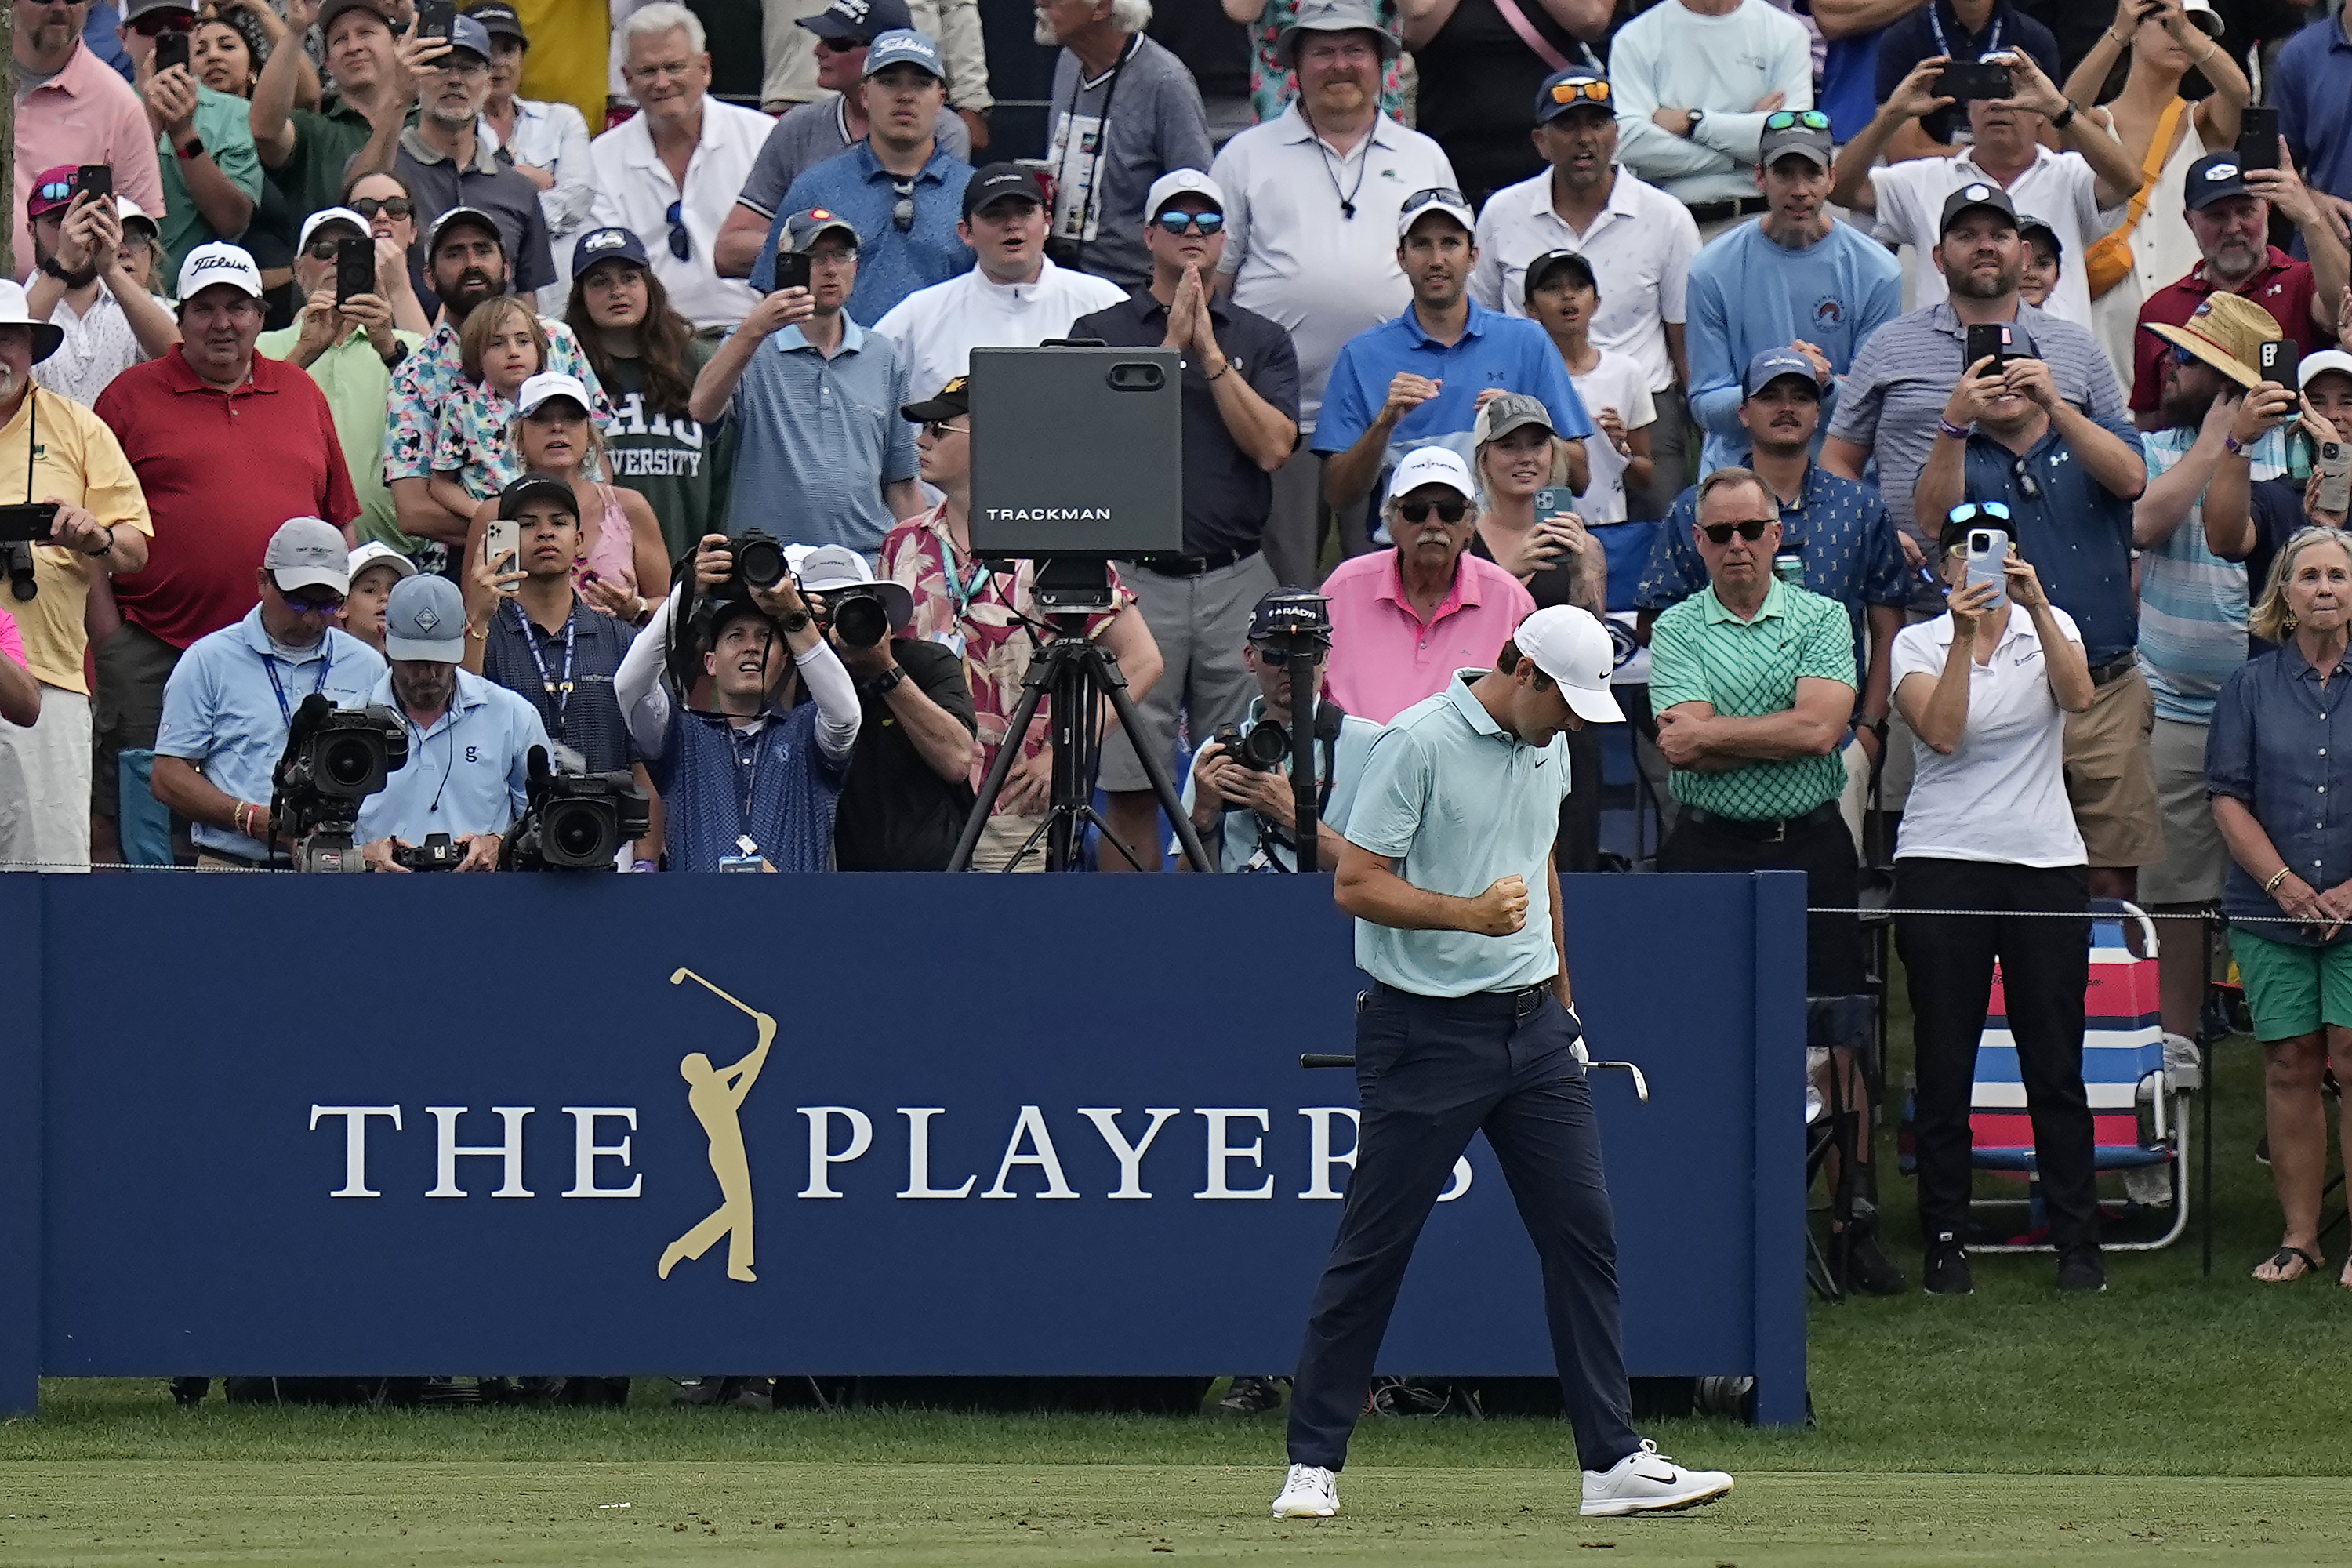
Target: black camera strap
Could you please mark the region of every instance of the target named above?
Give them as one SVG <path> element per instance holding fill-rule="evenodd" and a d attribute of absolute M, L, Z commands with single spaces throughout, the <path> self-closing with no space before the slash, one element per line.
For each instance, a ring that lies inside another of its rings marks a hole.
<path fill-rule="evenodd" d="M 1318 776 L 1317 808 L 1318 820 L 1326 816 L 1334 785 L 1336 746 L 1346 713 L 1338 704 L 1327 698 L 1318 703 L 1313 734 L 1320 752 Z M 1296 846 L 1292 839 L 1259 815 L 1259 852 L 1272 869 L 1295 870 Z M 1284 866 L 1269 853 L 1273 846 L 1278 846 L 1294 856 L 1293 865 Z"/>

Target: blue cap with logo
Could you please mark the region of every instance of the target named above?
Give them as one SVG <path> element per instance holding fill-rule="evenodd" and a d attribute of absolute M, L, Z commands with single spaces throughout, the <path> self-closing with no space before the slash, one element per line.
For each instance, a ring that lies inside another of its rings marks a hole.
<path fill-rule="evenodd" d="M 1753 398 L 1773 381 L 1785 377 L 1799 378 L 1818 395 L 1820 385 L 1818 374 L 1813 362 L 1794 349 L 1782 347 L 1762 351 L 1749 360 L 1743 377 L 1743 398 Z"/>
<path fill-rule="evenodd" d="M 863 74 L 869 79 L 896 64 L 912 64 L 944 81 L 946 72 L 937 43 L 923 34 L 911 28 L 898 28 L 878 35 L 869 46 Z"/>
<path fill-rule="evenodd" d="M 2202 156 L 2191 164 L 2184 179 L 2184 199 L 2186 207 L 2195 211 L 2225 197 L 2248 194 L 2238 153 L 2233 148 Z"/>
<path fill-rule="evenodd" d="M 609 260 L 624 260 L 650 270 L 649 256 L 641 239 L 629 227 L 605 226 L 586 231 L 575 244 L 571 270 L 575 279 L 584 275 L 593 265 Z"/>
<path fill-rule="evenodd" d="M 815 15 L 800 17 L 797 25 L 824 38 L 871 41 L 890 31 L 911 28 L 913 25 L 908 8 L 901 0 L 831 0 L 831 4 Z"/>
<path fill-rule="evenodd" d="M 453 21 L 450 37 L 451 50 L 472 50 L 487 63 L 492 57 L 490 35 L 482 22 L 470 15 L 459 14 Z"/>
<path fill-rule="evenodd" d="M 819 237 L 829 232 L 844 235 L 853 248 L 859 245 L 859 237 L 856 228 L 847 219 L 828 208 L 815 207 L 792 215 L 785 222 L 780 237 L 780 251 L 793 253 L 807 252 Z"/>
<path fill-rule="evenodd" d="M 420 574 L 397 583 L 388 599 L 385 611 L 385 649 L 388 658 L 461 664 L 466 651 L 465 610 L 457 586 L 446 576 Z"/>

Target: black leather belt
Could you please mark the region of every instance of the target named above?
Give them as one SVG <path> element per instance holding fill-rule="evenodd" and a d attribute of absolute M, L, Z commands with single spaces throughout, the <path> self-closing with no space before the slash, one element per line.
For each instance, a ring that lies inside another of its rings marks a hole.
<path fill-rule="evenodd" d="M 1696 222 L 1708 222 L 1728 217 L 1749 216 L 1766 211 L 1769 205 L 1767 199 L 1759 196 L 1745 198 L 1724 198 L 1705 202 L 1686 204 L 1688 213 Z"/>
<path fill-rule="evenodd" d="M 1507 1014 L 1522 1019 L 1539 1010 L 1545 999 L 1553 994 L 1553 982 L 1548 981 L 1513 990 L 1479 992 L 1455 997 L 1439 997 L 1409 992 L 1375 980 L 1372 988 L 1403 999 L 1485 1013 Z"/>
<path fill-rule="evenodd" d="M 2105 686 L 2130 673 L 2137 668 L 2136 654 L 2127 652 L 2089 671 L 2095 687 Z"/>
<path fill-rule="evenodd" d="M 1204 555 L 1171 555 L 1143 558 L 1139 563 L 1160 575 L 1180 578 L 1197 577 L 1237 563 L 1259 553 L 1259 546 L 1251 545 Z"/>
<path fill-rule="evenodd" d="M 1839 804 L 1830 801 L 1798 817 L 1766 819 L 1736 819 L 1688 805 L 1678 807 L 1677 819 L 1761 841 L 1784 842 L 1791 829 L 1804 828 L 1841 820 Z"/>

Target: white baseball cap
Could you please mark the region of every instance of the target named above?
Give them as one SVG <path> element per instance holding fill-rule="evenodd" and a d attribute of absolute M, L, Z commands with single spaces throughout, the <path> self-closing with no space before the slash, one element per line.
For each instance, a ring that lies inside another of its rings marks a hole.
<path fill-rule="evenodd" d="M 316 211 L 305 219 L 300 228 L 296 248 L 298 252 L 307 249 L 318 229 L 326 224 L 340 222 L 352 227 L 359 237 L 367 238 L 373 235 L 370 222 L 354 210 L 345 206 L 336 205 Z"/>
<path fill-rule="evenodd" d="M 349 581 L 356 581 L 362 572 L 377 564 L 393 566 L 400 579 L 415 575 L 417 568 L 411 560 L 380 541 L 365 541 L 349 552 L 347 574 Z"/>
<path fill-rule="evenodd" d="M 862 585 L 877 586 L 893 631 L 903 631 L 911 619 L 913 608 L 911 590 L 897 580 L 878 580 L 864 556 L 845 545 L 832 544 L 814 546 L 793 544 L 786 546 L 787 564 L 803 592 L 830 593 Z"/>
<path fill-rule="evenodd" d="M 1208 174 L 1196 169 L 1181 168 L 1166 172 L 1150 185 L 1147 197 L 1145 217 L 1147 222 L 1156 217 L 1167 204 L 1177 197 L 1187 194 L 1202 195 L 1212 203 L 1215 210 L 1222 214 L 1227 205 L 1226 197 L 1220 185 Z"/>
<path fill-rule="evenodd" d="M 236 287 L 254 299 L 261 299 L 265 292 L 261 273 L 249 253 L 239 246 L 217 241 L 202 244 L 188 252 L 180 268 L 176 295 L 184 305 L 200 290 L 214 284 Z"/>
<path fill-rule="evenodd" d="M 556 397 L 567 397 L 578 404 L 583 413 L 593 413 L 593 405 L 590 394 L 578 377 L 562 372 L 542 372 L 529 377 L 519 390 L 517 400 L 518 411 L 526 416 Z"/>
<path fill-rule="evenodd" d="M 2317 374 L 2332 372 L 2352 377 L 2352 354 L 2339 349 L 2329 349 L 2302 357 L 2298 372 L 2298 386 L 2307 388 Z"/>
<path fill-rule="evenodd" d="M 340 595 L 349 592 L 349 552 L 341 530 L 319 518 L 299 517 L 286 521 L 273 534 L 266 549 L 262 563 L 280 589 L 289 591 L 309 586 L 326 586 Z"/>
<path fill-rule="evenodd" d="M 1392 471 L 1388 492 L 1389 498 L 1402 497 L 1421 487 L 1434 484 L 1452 488 L 1467 500 L 1475 500 L 1477 490 L 1467 466 L 1462 457 L 1447 447 L 1433 446 L 1417 448 L 1410 452 Z"/>
<path fill-rule="evenodd" d="M 1624 722 L 1624 715 L 1611 692 L 1611 679 L 1616 666 L 1616 648 L 1605 626 L 1588 611 L 1575 605 L 1555 605 L 1537 610 L 1522 621 L 1512 637 L 1517 648 L 1556 682 L 1573 712 L 1589 722 Z"/>

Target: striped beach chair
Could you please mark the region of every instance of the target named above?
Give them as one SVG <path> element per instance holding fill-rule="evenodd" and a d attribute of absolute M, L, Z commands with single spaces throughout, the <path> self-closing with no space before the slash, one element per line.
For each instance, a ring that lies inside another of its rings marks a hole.
<path fill-rule="evenodd" d="M 2147 916 L 2131 903 L 2100 900 L 2092 902 L 2090 972 L 2086 993 L 2084 1075 L 2095 1127 L 2095 1167 L 2101 1173 L 2137 1173 L 2131 1185 L 2143 1190 L 2148 1173 L 2158 1173 L 2173 1210 L 2168 1229 L 2152 1240 L 2102 1239 L 2109 1250 L 2149 1250 L 2168 1246 L 2184 1233 L 2189 1216 L 2187 1087 L 2167 1069 L 2159 1000 L 2157 937 Z M 1971 1105 L 1972 1165 L 1977 1169 L 2034 1180 L 2036 1163 L 2032 1126 L 2013 1037 L 2009 1030 L 2002 984 L 1997 966 L 1975 1071 Z M 2049 1250 L 2042 1235 L 2037 1194 L 2023 1198 L 1979 1198 L 1971 1206 L 1983 1211 L 2024 1206 L 2032 1212 L 2022 1235 L 2007 1244 L 1970 1244 L 1973 1251 Z M 2146 956 L 2135 956 L 2126 944 L 2126 921 L 2141 932 Z"/>

